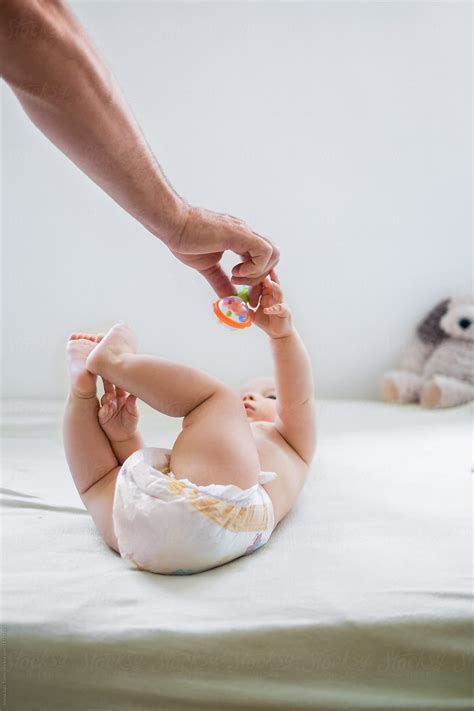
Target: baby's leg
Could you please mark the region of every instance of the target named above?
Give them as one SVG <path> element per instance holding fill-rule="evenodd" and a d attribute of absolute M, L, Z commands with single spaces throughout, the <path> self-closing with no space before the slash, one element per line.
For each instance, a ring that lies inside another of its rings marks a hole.
<path fill-rule="evenodd" d="M 95 348 L 87 359 L 87 369 L 110 380 L 120 387 L 134 394 L 155 409 L 174 417 L 184 417 L 183 428 L 173 447 L 170 464 L 171 470 L 177 478 L 187 478 L 195 484 L 233 484 L 245 489 L 255 484 L 260 467 L 257 450 L 241 400 L 236 394 L 219 381 L 204 373 L 189 367 L 153 356 L 134 354 L 135 344 L 132 331 L 121 321 L 112 328 Z"/>
<path fill-rule="evenodd" d="M 92 336 L 79 339 L 72 339 L 68 342 L 67 355 L 70 377 L 70 387 L 63 418 L 63 440 L 67 461 L 77 489 L 99 532 L 110 547 L 118 550 L 112 522 L 112 506 L 115 489 L 115 481 L 120 467 L 108 439 L 99 425 L 97 414 L 100 406 L 96 394 L 95 376 L 87 372 L 85 365 L 87 356 L 96 344 Z"/>

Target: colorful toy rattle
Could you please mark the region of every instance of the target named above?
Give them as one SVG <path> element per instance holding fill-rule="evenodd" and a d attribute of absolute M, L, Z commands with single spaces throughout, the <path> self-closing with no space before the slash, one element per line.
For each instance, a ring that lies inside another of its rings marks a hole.
<path fill-rule="evenodd" d="M 241 329 L 246 328 L 252 325 L 252 310 L 248 305 L 249 298 L 248 295 L 249 286 L 244 286 L 238 290 L 238 294 L 226 297 L 216 300 L 213 304 L 213 309 L 215 314 L 221 322 L 232 328 Z"/>

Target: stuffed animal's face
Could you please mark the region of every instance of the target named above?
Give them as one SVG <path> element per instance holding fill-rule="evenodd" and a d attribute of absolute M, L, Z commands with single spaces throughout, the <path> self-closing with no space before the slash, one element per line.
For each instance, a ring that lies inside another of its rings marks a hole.
<path fill-rule="evenodd" d="M 450 303 L 447 311 L 440 321 L 440 326 L 443 331 L 451 337 L 465 340 L 474 341 L 474 303 L 467 301 L 457 302 L 453 300 Z"/>

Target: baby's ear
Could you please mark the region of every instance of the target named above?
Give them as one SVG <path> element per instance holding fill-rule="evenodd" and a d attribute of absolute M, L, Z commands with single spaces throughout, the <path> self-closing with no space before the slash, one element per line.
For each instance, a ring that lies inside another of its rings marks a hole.
<path fill-rule="evenodd" d="M 249 290 L 248 295 L 249 299 L 249 303 L 252 308 L 256 308 L 258 304 L 262 291 L 262 284 L 260 283 L 252 287 Z"/>

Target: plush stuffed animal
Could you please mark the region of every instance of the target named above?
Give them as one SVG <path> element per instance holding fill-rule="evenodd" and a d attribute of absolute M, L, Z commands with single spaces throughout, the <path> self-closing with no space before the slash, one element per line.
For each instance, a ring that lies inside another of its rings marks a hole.
<path fill-rule="evenodd" d="M 455 406 L 474 400 L 474 373 L 473 368 L 474 346 L 474 301 L 472 297 L 461 299 L 446 299 L 433 308 L 418 327 L 416 337 L 402 359 L 400 369 L 387 372 L 383 379 L 383 396 L 385 401 L 403 403 L 420 402 L 424 408 L 441 408 Z"/>

